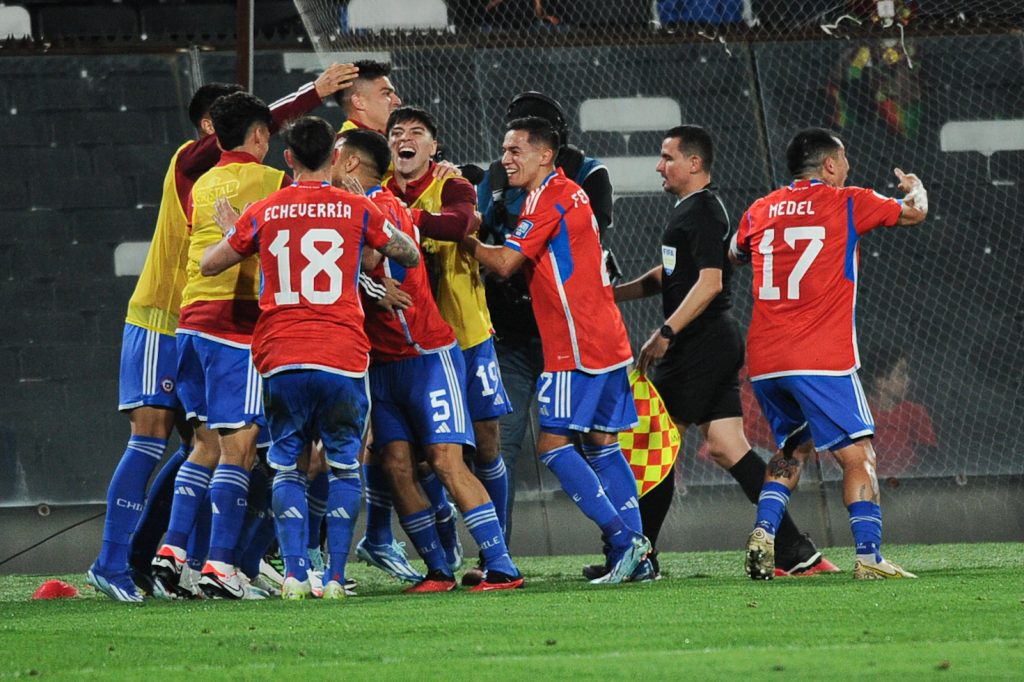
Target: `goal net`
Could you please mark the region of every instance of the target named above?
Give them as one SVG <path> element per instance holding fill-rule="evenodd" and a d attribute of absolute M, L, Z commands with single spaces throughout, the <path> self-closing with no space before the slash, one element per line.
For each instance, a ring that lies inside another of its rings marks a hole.
<path fill-rule="evenodd" d="M 615 193 L 613 228 L 604 236 L 629 278 L 658 263 L 660 236 L 673 201 L 662 192 L 655 168 L 664 130 L 684 122 L 708 127 L 716 143 L 713 176 L 734 224 L 753 199 L 787 182 L 783 158 L 785 144 L 796 129 L 812 125 L 834 128 L 844 139 L 852 166 L 849 183 L 896 195 L 895 165 L 921 176 L 930 193 L 930 218 L 919 228 L 878 230 L 862 240 L 857 326 L 863 364 L 862 376 L 876 420 L 880 479 L 890 492 L 930 478 L 960 487 L 981 480 L 1010 480 L 1018 494 L 1024 467 L 1024 368 L 1024 249 L 1022 245 L 1024 158 L 1024 9 L 1014 0 L 967 1 L 769 0 L 502 1 L 295 0 L 312 43 L 322 62 L 366 56 L 392 61 L 394 82 L 404 102 L 428 108 L 438 119 L 446 158 L 485 166 L 499 155 L 506 105 L 516 93 L 536 89 L 560 101 L 570 122 L 569 140 L 608 167 Z M 712 465 L 690 434 L 677 472 L 687 489 L 734 485 L 728 474 Z M 662 321 L 659 300 L 622 305 L 635 351 Z M 757 447 L 772 447 L 747 384 L 744 388 L 748 436 Z M 740 269 L 734 277 L 735 316 L 745 328 L 750 316 L 750 273 Z M 825 483 L 839 480 L 839 468 L 822 457 Z"/>

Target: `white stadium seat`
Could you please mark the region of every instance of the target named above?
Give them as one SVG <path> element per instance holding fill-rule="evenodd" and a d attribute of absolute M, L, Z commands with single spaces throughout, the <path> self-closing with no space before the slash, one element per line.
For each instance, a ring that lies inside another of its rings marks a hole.
<path fill-rule="evenodd" d="M 662 191 L 662 178 L 655 170 L 660 159 L 656 156 L 649 157 L 613 157 L 600 159 L 608 171 L 612 186 L 616 195 L 640 193 L 658 193 Z"/>
<path fill-rule="evenodd" d="M 652 130 L 664 131 L 681 123 L 681 113 L 679 105 L 674 99 L 663 97 L 634 97 L 630 98 L 606 98 L 586 100 L 581 104 L 579 114 L 581 131 L 609 131 L 628 132 Z"/>
<path fill-rule="evenodd" d="M 0 40 L 11 38 L 18 39 L 32 37 L 31 28 L 31 18 L 27 9 L 21 6 L 7 6 L 0 3 Z"/>
<path fill-rule="evenodd" d="M 448 29 L 447 7 L 443 0 L 416 0 L 412 3 L 408 0 L 352 0 L 347 6 L 347 20 L 349 30 L 368 29 L 374 30 L 389 29 Z"/>

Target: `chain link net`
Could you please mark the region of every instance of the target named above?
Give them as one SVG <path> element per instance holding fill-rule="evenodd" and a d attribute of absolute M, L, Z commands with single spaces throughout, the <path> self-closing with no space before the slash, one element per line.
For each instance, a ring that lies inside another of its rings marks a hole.
<path fill-rule="evenodd" d="M 892 481 L 916 477 L 955 478 L 1024 474 L 1022 335 L 1024 328 L 1024 252 L 1022 246 L 1024 159 L 1024 9 L 1014 0 L 922 2 L 645 1 L 633 2 L 415 2 L 295 0 L 320 62 L 370 57 L 394 62 L 393 79 L 404 102 L 428 107 L 441 123 L 440 137 L 448 159 L 485 166 L 499 154 L 506 105 L 521 90 L 538 90 L 560 101 L 570 122 L 569 141 L 607 165 L 615 192 L 614 225 L 605 238 L 629 278 L 658 263 L 660 236 L 673 200 L 662 192 L 655 168 L 664 130 L 683 122 L 708 127 L 716 144 L 713 177 L 734 223 L 753 200 L 787 181 L 782 151 L 794 130 L 811 125 L 833 128 L 844 138 L 852 166 L 849 182 L 895 195 L 894 165 L 918 174 L 930 191 L 930 218 L 918 228 L 878 230 L 862 240 L 857 325 L 864 367 L 862 375 L 876 420 L 880 478 Z M 622 306 L 635 350 L 662 320 L 657 299 Z M 681 460 L 687 485 L 732 481 L 698 452 Z M 746 384 L 747 434 L 757 447 L 770 448 L 770 437 Z M 750 316 L 750 273 L 740 269 L 734 278 L 735 314 L 745 328 Z M 839 479 L 839 467 L 823 461 L 825 479 Z M 700 446 L 688 438 L 690 454 Z"/>

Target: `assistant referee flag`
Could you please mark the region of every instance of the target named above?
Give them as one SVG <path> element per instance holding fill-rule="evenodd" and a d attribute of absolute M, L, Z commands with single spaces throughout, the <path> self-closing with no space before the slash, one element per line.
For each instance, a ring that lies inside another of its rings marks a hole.
<path fill-rule="evenodd" d="M 645 375 L 634 369 L 629 376 L 630 385 L 639 419 L 638 425 L 632 429 L 618 433 L 620 446 L 630 465 L 637 483 L 638 496 L 642 496 L 662 482 L 671 472 L 680 447 L 681 437 L 655 387 Z"/>

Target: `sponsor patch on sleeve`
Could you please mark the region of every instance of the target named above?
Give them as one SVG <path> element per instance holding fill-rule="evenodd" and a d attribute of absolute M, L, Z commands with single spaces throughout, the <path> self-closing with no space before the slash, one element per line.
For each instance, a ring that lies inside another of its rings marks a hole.
<path fill-rule="evenodd" d="M 534 226 L 533 222 L 529 220 L 521 220 L 517 226 L 514 232 L 514 237 L 521 239 L 525 237 L 528 233 Z"/>

